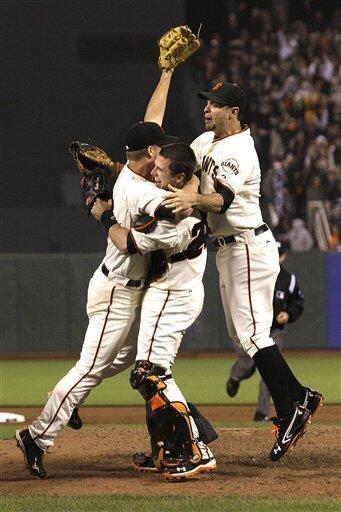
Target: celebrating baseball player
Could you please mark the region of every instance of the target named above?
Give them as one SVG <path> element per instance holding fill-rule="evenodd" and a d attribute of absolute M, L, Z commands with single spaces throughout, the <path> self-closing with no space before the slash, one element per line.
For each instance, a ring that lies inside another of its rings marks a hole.
<path fill-rule="evenodd" d="M 135 367 L 131 373 L 130 382 L 133 388 L 138 390 L 149 405 L 155 424 L 159 426 L 159 434 L 156 442 L 152 439 L 152 451 L 154 466 L 147 461 L 149 470 L 156 467 L 169 480 L 189 478 L 215 469 L 216 462 L 210 450 L 203 441 L 186 400 L 173 379 L 171 369 L 184 333 L 201 312 L 204 296 L 202 280 L 207 258 L 206 250 L 207 230 L 206 223 L 198 216 L 188 216 L 176 223 L 170 219 L 158 221 L 152 217 L 146 219 L 144 225 L 129 230 L 115 223 L 109 230 L 109 236 L 113 242 L 123 253 L 134 254 L 162 250 L 165 258 L 164 272 L 152 281 L 143 298 Z M 193 151 L 187 144 L 175 143 L 162 148 L 155 161 L 155 166 L 152 175 L 158 188 L 146 181 L 143 187 L 129 187 L 128 208 L 134 218 L 140 212 L 155 215 L 164 197 L 164 189 L 171 185 L 181 188 L 190 181 L 194 171 L 196 162 Z M 97 200 L 91 212 L 98 221 L 109 211 L 109 204 Z M 138 469 L 146 470 L 146 461 L 136 465 Z M 116 188 L 120 183 L 122 173 L 116 182 Z"/>
<path fill-rule="evenodd" d="M 43 457 L 47 449 L 52 446 L 57 435 L 71 421 L 75 409 L 102 380 L 117 373 L 130 365 L 137 349 L 133 346 L 125 346 L 126 339 L 141 301 L 149 266 L 149 256 L 137 252 L 129 254 L 120 252 L 109 238 L 105 257 L 89 282 L 87 309 L 89 321 L 79 361 L 56 386 L 51 393 L 41 415 L 27 428 L 21 431 L 16 431 L 17 444 L 23 453 L 26 465 L 30 473 L 37 478 L 45 478 L 46 472 L 43 463 Z M 153 122 L 136 124 L 127 134 L 127 155 L 129 166 L 116 166 L 101 149 L 80 143 L 73 143 L 70 149 L 83 176 L 81 183 L 85 194 L 86 211 L 90 212 L 97 198 L 106 201 L 111 194 L 110 178 L 120 172 L 119 181 L 114 188 L 113 196 L 115 217 L 110 209 L 101 216 L 101 221 L 107 232 L 117 222 L 130 230 L 137 217 L 133 218 L 128 209 L 128 192 L 134 183 L 149 180 L 155 158 L 162 146 L 174 142 L 177 138 L 167 136 L 159 125 Z M 183 56 L 183 38 L 180 38 L 179 47 Z M 79 428 L 82 422 L 77 421 L 70 424 Z M 165 209 L 154 203 L 160 214 Z M 195 427 L 191 421 L 194 434 L 193 439 L 197 439 Z"/>
<path fill-rule="evenodd" d="M 106 377 L 124 369 L 131 364 L 131 351 L 124 352 L 128 363 L 111 365 L 123 347 L 128 333 L 135 318 L 144 292 L 144 282 L 148 272 L 149 258 L 139 253 L 131 254 L 122 254 L 108 237 L 108 244 L 104 259 L 91 278 L 88 290 L 87 311 L 89 322 L 79 360 L 73 368 L 58 383 L 53 390 L 40 416 L 25 430 L 16 432 L 17 444 L 24 454 L 26 464 L 31 474 L 39 479 L 47 476 L 42 461 L 45 451 L 52 446 L 57 435 L 69 421 L 73 411 L 88 395 L 93 387 L 97 386 Z M 157 123 L 142 123 L 128 132 L 127 143 L 128 149 L 137 131 L 142 132 L 144 150 L 143 155 L 135 155 L 128 150 L 127 155 L 130 167 L 126 165 L 120 174 L 119 180 L 114 188 L 115 216 L 125 226 L 130 228 L 134 223 L 127 207 L 127 194 L 134 182 L 145 181 L 144 175 L 148 177 L 154 166 L 154 158 L 162 146 L 178 139 L 166 135 Z M 102 222 L 105 228 L 109 229 L 112 224 L 111 213 L 103 217 Z M 91 201 L 86 201 L 87 208 L 97 197 L 91 195 Z M 79 160 L 83 163 L 83 157 L 79 154 Z"/>
<path fill-rule="evenodd" d="M 253 359 L 271 395 L 277 412 L 276 425 L 276 441 L 270 453 L 270 460 L 275 461 L 281 458 L 303 435 L 310 417 L 316 410 L 323 398 L 321 394 L 302 385 L 293 374 L 270 335 L 273 313 L 272 301 L 276 279 L 279 272 L 279 260 L 276 242 L 269 228 L 263 221 L 259 204 L 261 172 L 258 159 L 250 129 L 241 122 L 247 99 L 244 92 L 237 84 L 218 82 L 210 91 L 197 93 L 199 97 L 207 101 L 204 110 L 205 125 L 207 131 L 194 140 L 191 146 L 196 156 L 197 164 L 201 172 L 201 193 L 169 187 L 172 191 L 163 204 L 175 213 L 192 208 L 208 213 L 210 235 L 217 250 L 216 261 L 220 279 L 220 291 L 228 329 L 231 339 L 240 345 Z M 157 92 L 163 99 L 168 92 L 169 84 L 164 84 Z M 162 104 L 160 97 L 154 97 L 150 109 Z M 172 75 L 168 74 L 166 79 L 171 80 Z"/>
<path fill-rule="evenodd" d="M 273 301 L 273 308 L 274 312 L 270 335 L 280 350 L 283 348 L 285 328 L 286 324 L 296 321 L 301 315 L 304 309 L 304 300 L 303 295 L 297 283 L 295 275 L 290 273 L 284 268 L 283 264 L 286 258 L 286 250 L 285 243 L 277 242 L 279 254 L 280 269 L 275 286 Z M 254 374 L 256 367 L 253 359 L 238 345 L 234 344 L 235 350 L 239 357 L 232 366 L 230 372 L 230 376 L 226 384 L 226 390 L 229 396 L 233 397 L 237 394 L 241 381 L 249 378 Z M 254 421 L 268 421 L 268 415 L 271 399 L 270 392 L 262 379 L 259 385 L 258 405 L 254 415 Z"/>

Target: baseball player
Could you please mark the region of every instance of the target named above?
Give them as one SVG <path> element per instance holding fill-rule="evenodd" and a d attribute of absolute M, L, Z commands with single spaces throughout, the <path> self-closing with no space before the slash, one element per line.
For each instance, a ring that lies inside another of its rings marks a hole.
<path fill-rule="evenodd" d="M 199 97 L 206 100 L 204 111 L 206 132 L 193 141 L 191 146 L 195 153 L 198 167 L 201 171 L 201 193 L 172 189 L 163 205 L 176 213 L 191 207 L 208 213 L 210 235 L 217 250 L 216 262 L 220 280 L 220 291 L 230 337 L 252 357 L 259 372 L 270 392 L 278 415 L 276 441 L 269 455 L 272 461 L 280 459 L 298 440 L 304 433 L 310 417 L 322 400 L 322 395 L 301 385 L 292 372 L 270 335 L 273 314 L 272 301 L 276 279 L 279 272 L 279 260 L 276 242 L 269 228 L 263 221 L 259 205 L 261 175 L 258 158 L 249 128 L 242 124 L 242 115 L 246 105 L 246 97 L 244 92 L 237 84 L 218 82 L 211 91 L 198 93 Z"/>
<path fill-rule="evenodd" d="M 303 295 L 297 283 L 295 275 L 288 272 L 283 266 L 286 256 L 285 242 L 277 242 L 279 254 L 280 269 L 275 286 L 273 301 L 273 308 L 274 312 L 270 335 L 280 350 L 283 348 L 283 338 L 286 324 L 296 321 L 301 315 L 304 309 L 304 300 Z M 253 359 L 247 353 L 242 350 L 240 346 L 235 344 L 235 350 L 239 357 L 232 366 L 230 372 L 230 376 L 226 385 L 226 389 L 229 396 L 233 397 L 237 394 L 241 381 L 249 378 L 254 374 L 256 367 Z M 268 415 L 271 399 L 270 394 L 263 380 L 261 380 L 259 386 L 258 405 L 254 415 L 254 421 L 268 421 Z"/>
<path fill-rule="evenodd" d="M 152 282 L 147 290 L 142 302 L 140 326 L 135 367 L 131 373 L 130 382 L 133 388 L 138 390 L 149 405 L 155 421 L 159 426 L 160 435 L 157 442 L 152 443 L 153 457 L 156 467 L 170 480 L 189 478 L 202 473 L 212 471 L 216 468 L 216 462 L 211 451 L 201 439 L 190 409 L 182 393 L 173 379 L 171 369 L 184 333 L 200 314 L 203 305 L 204 293 L 202 280 L 207 258 L 206 244 L 207 234 L 207 226 L 200 216 L 189 216 L 176 223 L 170 219 L 156 222 L 152 217 L 145 225 L 147 230 L 133 228 L 129 230 L 117 224 L 110 228 L 109 235 L 114 244 L 124 253 L 133 254 L 139 253 L 143 254 L 162 249 L 164 253 L 165 263 L 164 272 Z M 176 143 L 162 148 L 155 161 L 155 167 L 152 173 L 158 189 L 158 195 L 153 184 L 147 183 L 142 187 L 131 187 L 129 191 L 129 209 L 133 217 L 141 212 L 154 215 L 164 197 L 164 191 L 170 184 L 181 189 L 191 178 L 195 168 L 195 156 L 188 144 Z M 91 212 L 98 221 L 107 213 L 110 204 L 97 200 Z M 181 459 L 179 453 L 174 451 L 174 446 L 178 444 L 181 439 Z"/>
<path fill-rule="evenodd" d="M 79 360 L 76 364 L 58 383 L 53 390 L 41 414 L 28 428 L 16 432 L 17 445 L 23 452 L 27 467 L 31 474 L 37 478 L 43 478 L 47 475 L 43 465 L 43 457 L 46 450 L 53 445 L 57 435 L 69 421 L 73 411 L 88 395 L 93 387 L 97 386 L 104 378 L 114 375 L 131 365 L 135 347 L 124 347 L 125 341 L 134 320 L 141 301 L 149 265 L 149 258 L 138 252 L 131 254 L 122 254 L 108 237 L 107 251 L 104 258 L 92 277 L 88 287 L 87 310 L 89 322 Z M 127 196 L 132 186 L 149 178 L 156 156 L 163 145 L 176 141 L 178 139 L 166 135 L 157 123 L 138 123 L 127 132 L 127 152 L 128 162 L 121 172 L 113 191 L 114 213 L 119 222 L 129 229 L 135 220 L 129 212 Z M 113 225 L 112 210 L 102 217 L 102 223 L 107 230 Z"/>

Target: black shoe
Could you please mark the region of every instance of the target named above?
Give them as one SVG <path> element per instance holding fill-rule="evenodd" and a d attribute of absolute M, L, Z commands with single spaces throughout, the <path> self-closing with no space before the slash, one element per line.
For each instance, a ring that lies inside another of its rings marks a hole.
<path fill-rule="evenodd" d="M 301 406 L 309 410 L 311 414 L 312 417 L 320 405 L 324 405 L 322 403 L 324 398 L 322 394 L 309 388 L 306 388 L 306 390 L 304 398 L 298 402 Z"/>
<path fill-rule="evenodd" d="M 237 394 L 240 384 L 240 382 L 231 378 L 229 378 L 226 384 L 226 390 L 227 394 L 231 397 L 233 397 Z"/>
<path fill-rule="evenodd" d="M 154 460 L 151 455 L 150 455 L 146 453 L 134 453 L 133 456 L 134 469 L 137 471 L 142 472 L 150 472 L 154 473 L 159 472 L 159 471 L 154 462 Z"/>
<path fill-rule="evenodd" d="M 73 411 L 68 423 L 66 424 L 70 427 L 75 430 L 78 430 L 82 428 L 83 424 L 82 420 L 79 415 L 79 410 L 76 406 Z"/>
<path fill-rule="evenodd" d="M 254 415 L 253 421 L 256 422 L 267 422 L 269 421 L 269 417 L 261 412 L 257 410 L 256 411 Z"/>
<path fill-rule="evenodd" d="M 306 425 L 308 422 L 311 414 L 309 410 L 304 408 L 300 405 L 296 405 L 293 413 L 282 419 L 275 418 L 271 418 L 276 428 L 275 432 L 276 434 L 276 441 L 270 453 L 269 457 L 271 461 L 276 461 L 283 457 L 290 447 L 295 445 L 300 438 L 306 433 Z"/>
<path fill-rule="evenodd" d="M 16 429 L 15 438 L 17 441 L 17 446 L 20 448 L 24 455 L 26 466 L 30 473 L 32 475 L 36 478 L 41 479 L 45 478 L 46 472 L 43 466 L 42 460 L 44 455 L 44 451 L 38 447 L 38 446 L 33 440 L 30 434 L 28 429 L 20 431 Z"/>

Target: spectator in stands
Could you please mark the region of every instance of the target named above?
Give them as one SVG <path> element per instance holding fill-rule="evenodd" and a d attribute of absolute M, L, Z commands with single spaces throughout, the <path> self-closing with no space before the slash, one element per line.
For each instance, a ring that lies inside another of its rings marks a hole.
<path fill-rule="evenodd" d="M 297 218 L 292 221 L 292 227 L 289 231 L 286 237 L 290 245 L 290 249 L 295 252 L 304 252 L 308 251 L 313 248 L 314 243 L 312 237 L 310 233 L 305 226 L 305 222 L 301 219 Z"/>
<path fill-rule="evenodd" d="M 322 184 L 321 178 L 319 175 L 315 175 L 312 179 L 311 183 L 308 187 L 306 195 L 307 200 L 308 204 L 311 201 L 325 201 L 326 197 L 325 189 Z"/>

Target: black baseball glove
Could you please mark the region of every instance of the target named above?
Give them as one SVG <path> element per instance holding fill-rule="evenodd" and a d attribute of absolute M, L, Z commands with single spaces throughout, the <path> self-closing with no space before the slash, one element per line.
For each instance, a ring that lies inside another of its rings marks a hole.
<path fill-rule="evenodd" d="M 97 197 L 107 202 L 112 196 L 112 190 L 115 182 L 114 171 L 114 164 L 110 157 L 101 149 L 86 143 L 75 141 L 70 144 L 69 149 L 76 162 L 77 167 L 83 176 L 81 180 L 81 186 L 84 192 L 85 204 L 87 214 L 90 215 L 92 207 Z"/>

